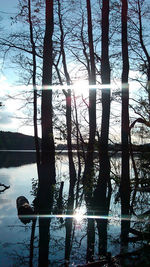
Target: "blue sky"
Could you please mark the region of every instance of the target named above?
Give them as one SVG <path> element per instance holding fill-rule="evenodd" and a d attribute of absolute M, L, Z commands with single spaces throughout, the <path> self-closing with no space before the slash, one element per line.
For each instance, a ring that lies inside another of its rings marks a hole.
<path fill-rule="evenodd" d="M 0 10 L 0 11 L 4 12 L 9 13 L 15 12 L 17 4 L 18 1 L 16 0 L 3 0 L 5 1 L 1 1 Z"/>
<path fill-rule="evenodd" d="M 20 104 L 20 102 L 15 100 L 10 99 L 6 101 L 4 97 L 8 94 L 11 95 L 21 90 L 20 86 L 16 86 L 16 82 L 18 78 L 15 73 L 15 69 L 13 68 L 8 68 L 8 66 L 6 63 L 6 68 L 3 69 L 3 72 L 0 72 L 0 84 L 1 88 L 0 93 L 0 101 L 3 101 L 4 105 L 5 106 L 0 109 L 0 130 L 6 131 L 10 131 L 21 132 L 26 134 L 33 135 L 33 127 L 25 125 L 21 126 L 23 121 L 15 118 L 17 116 L 21 117 L 21 116 L 25 117 L 21 110 L 19 110 Z M 1 0 L 0 11 L 0 28 L 2 28 L 2 33 L 4 29 L 9 30 L 10 24 L 10 22 L 9 17 L 15 15 L 18 0 L 5 0 L 3 1 Z M 135 93 L 136 84 L 135 83 L 130 87 L 131 91 Z M 117 106 L 118 111 L 118 116 L 120 116 L 120 107 Z M 2 66 L 2 61 L 0 58 L 0 70 Z M 132 73 L 133 77 L 136 73 Z M 10 61 L 9 64 L 11 64 Z M 118 132 L 118 127 L 117 130 Z"/>
<path fill-rule="evenodd" d="M 15 83 L 17 79 L 15 74 L 15 70 L 10 68 L 3 68 L 3 63 L 1 58 L 0 61 L 0 84 L 1 88 L 0 95 L 0 101 L 2 101 L 4 105 L 0 110 L 0 130 L 7 131 L 21 132 L 26 134 L 33 135 L 33 127 L 31 127 L 24 125 L 23 124 L 21 120 L 14 118 L 17 116 L 22 116 L 22 114 L 21 110 L 19 110 L 20 105 L 19 101 L 14 100 L 10 99 L 6 101 L 7 95 L 13 95 L 15 91 L 16 92 L 20 91 L 20 87 L 15 86 Z M 5 1 L 1 1 L 0 8 L 0 26 L 2 33 L 5 29 L 5 31 L 9 30 L 10 26 L 10 18 L 11 16 L 15 16 L 16 13 L 18 0 L 3 0 Z"/>

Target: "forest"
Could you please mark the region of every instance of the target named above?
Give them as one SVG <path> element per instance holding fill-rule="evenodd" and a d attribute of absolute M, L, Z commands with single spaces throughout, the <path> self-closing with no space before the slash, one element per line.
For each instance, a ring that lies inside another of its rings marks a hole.
<path fill-rule="evenodd" d="M 33 254 L 36 224 L 38 219 L 39 230 L 38 257 L 38 266 L 72 266 L 73 259 L 72 252 L 75 233 L 73 220 L 75 212 L 83 206 L 87 208 L 84 214 L 86 221 L 86 239 L 85 258 L 79 257 L 74 266 L 146 266 L 150 265 L 150 231 L 149 227 L 150 211 L 149 201 L 150 187 L 149 165 L 150 161 L 149 147 L 150 139 L 149 131 L 150 125 L 150 42 L 149 35 L 150 5 L 148 0 L 70 0 L 59 1 L 55 0 L 17 0 L 17 13 L 10 17 L 11 27 L 6 32 L 1 28 L 0 43 L 0 56 L 3 63 L 2 71 L 6 71 L 8 66 L 15 70 L 16 82 L 21 89 L 12 91 L 1 99 L 1 111 L 8 100 L 20 101 L 20 109 L 23 115 L 23 119 L 17 118 L 25 125 L 30 125 L 33 129 L 36 158 L 37 179 L 32 181 L 32 189 L 34 216 L 32 220 L 29 263 L 21 266 L 34 266 Z M 51 243 L 51 235 L 52 216 L 60 216 L 60 227 L 65 227 L 65 241 L 64 262 L 55 261 L 50 263 L 49 247 Z M 110 255 L 108 247 L 108 227 L 110 218 L 113 213 L 112 202 L 114 206 L 120 204 L 120 252 Z M 58 177 L 57 165 L 60 165 L 61 152 L 57 153 L 57 147 L 65 147 L 67 160 L 67 169 L 64 177 Z M 65 180 L 68 187 L 66 194 Z M 131 250 L 131 242 L 134 248 Z M 47 218 L 43 219 L 46 214 Z"/>

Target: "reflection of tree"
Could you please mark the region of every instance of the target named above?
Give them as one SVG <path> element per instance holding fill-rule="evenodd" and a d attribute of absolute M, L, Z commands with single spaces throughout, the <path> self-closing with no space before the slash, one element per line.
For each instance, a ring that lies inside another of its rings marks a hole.
<path fill-rule="evenodd" d="M 29 152 L 23 152 L 25 153 L 19 152 L 1 152 L 0 155 L 0 168 L 5 167 L 5 168 L 12 167 L 16 167 L 21 166 L 27 164 L 35 163 L 36 159 L 35 158 L 35 153 Z"/>
<path fill-rule="evenodd" d="M 0 193 L 1 193 L 10 188 L 10 186 L 6 186 L 5 184 L 0 183 L 0 188 L 3 188 L 1 189 L 0 189 Z"/>
<path fill-rule="evenodd" d="M 49 251 L 49 247 L 50 235 L 49 231 L 50 225 L 50 218 L 39 218 L 39 255 L 38 266 L 41 267 L 45 266 L 45 267 L 49 265 L 48 261 Z"/>
<path fill-rule="evenodd" d="M 108 248 L 107 241 L 109 240 L 110 236 L 107 235 L 107 219 L 103 218 L 103 216 L 108 216 L 110 191 L 108 189 L 108 185 L 104 196 L 105 187 L 102 183 L 102 177 L 109 174 L 109 162 L 105 156 L 105 159 L 101 160 L 101 165 L 105 171 L 103 175 L 102 171 L 100 178 L 99 183 L 96 184 L 95 199 L 90 198 L 85 201 L 88 206 L 88 214 L 92 216 L 91 210 L 95 212 L 95 214 L 101 216 L 102 218 L 96 221 L 96 226 L 95 225 L 90 218 L 88 224 L 88 229 L 86 229 L 86 223 L 84 223 L 85 227 L 83 227 L 79 237 L 75 233 L 79 233 L 74 226 L 74 221 L 69 218 L 65 220 L 66 234 L 65 233 L 64 225 L 57 220 L 57 225 L 51 221 L 49 222 L 45 220 L 45 224 L 40 223 L 40 228 L 46 227 L 44 235 L 46 236 L 45 241 L 40 239 L 38 244 L 44 248 L 46 252 L 46 247 L 53 247 L 50 249 L 49 258 L 54 266 L 57 266 L 58 262 L 63 261 L 62 256 L 64 252 L 64 245 L 66 248 L 66 261 L 68 257 L 69 262 L 76 260 L 76 262 L 84 263 L 86 260 L 86 245 L 84 241 L 88 238 L 89 245 L 87 246 L 89 249 L 87 255 L 87 259 L 95 260 L 93 256 L 94 252 L 94 246 L 96 246 L 96 242 L 93 242 L 96 228 L 97 227 L 98 231 L 98 238 L 99 244 L 98 248 L 100 257 L 107 253 Z M 136 198 L 134 204 L 134 210 L 137 215 L 137 219 L 142 222 L 131 224 L 132 231 L 137 230 L 141 232 L 140 235 L 134 234 L 134 238 L 129 238 L 129 242 L 132 244 L 142 240 L 141 245 L 143 246 L 144 242 L 147 242 L 147 237 L 144 232 L 146 229 L 146 223 L 148 227 L 149 217 L 144 215 L 143 214 L 144 218 L 140 217 L 142 210 L 144 211 L 146 206 L 148 207 L 149 203 L 148 194 L 142 193 L 137 192 Z M 21 256 L 21 251 L 24 250 L 22 258 L 28 267 L 29 261 L 29 250 L 30 248 L 30 265 L 31 267 L 32 253 L 32 240 L 29 247 L 29 236 L 27 241 L 26 239 L 22 245 L 20 241 L 17 245 L 18 254 L 16 254 L 16 259 L 18 258 L 19 263 Z M 148 160 L 136 159 L 136 163 L 140 164 L 142 165 L 137 165 L 140 170 L 143 165 L 143 171 L 144 173 L 148 172 Z M 73 198 L 67 201 L 70 205 L 70 209 L 68 204 L 68 213 L 70 212 L 72 214 L 73 201 L 74 197 L 73 195 L 73 191 L 70 190 L 70 197 L 72 193 Z M 37 260 L 35 256 L 38 249 L 37 241 L 34 245 L 34 251 L 33 266 Z M 48 201 L 51 206 L 50 192 L 42 186 L 44 193 L 49 195 Z M 139 178 L 141 182 L 143 173 L 139 171 Z M 62 192 L 62 186 L 61 184 L 59 197 L 61 200 Z M 125 259 L 124 255 L 120 253 L 120 259 Z M 51 228 L 50 232 L 51 234 L 51 240 L 49 234 L 49 225 Z M 48 215 L 50 208 L 49 211 L 42 211 Z M 44 231 L 40 230 L 41 236 Z M 63 207 L 66 203 L 64 199 Z M 38 251 L 42 254 L 42 249 Z M 60 203 L 60 208 L 62 207 L 62 203 Z M 60 260 L 59 255 L 62 255 Z M 108 175 L 106 180 L 109 179 Z M 130 254 L 129 260 L 132 255 Z M 105 260 L 107 262 L 107 256 Z M 41 257 L 41 263 L 42 261 L 42 256 Z M 64 242 L 65 238 L 67 240 Z M 110 237 L 113 238 L 113 235 Z M 143 241 L 141 238 L 142 235 Z M 19 243 L 21 246 L 19 247 Z M 90 247 L 92 250 L 91 252 Z"/>
<path fill-rule="evenodd" d="M 35 217 L 32 222 L 32 227 L 30 241 L 30 250 L 29 263 L 29 267 L 32 267 L 33 265 L 33 257 L 34 247 L 35 233 L 36 222 L 37 220 Z"/>
<path fill-rule="evenodd" d="M 94 219 L 89 219 L 88 217 L 87 228 L 87 248 L 86 261 L 88 262 L 92 262 L 94 258 L 94 254 L 95 240 L 95 224 Z"/>
<path fill-rule="evenodd" d="M 100 169 L 98 181 L 94 194 L 94 204 L 95 210 L 97 215 L 101 216 L 101 218 L 96 220 L 97 224 L 99 239 L 99 255 L 106 255 L 107 251 L 107 229 L 108 217 L 110 202 L 111 195 L 110 178 L 110 165 L 108 153 L 106 150 L 105 153 L 102 153 L 100 159 Z"/>
<path fill-rule="evenodd" d="M 134 236 L 129 238 L 129 242 L 135 242 L 139 241 L 150 240 L 149 215 L 150 217 L 149 200 L 149 190 L 147 190 L 150 186 L 150 174 L 149 167 L 150 161 L 149 157 L 145 159 L 144 155 L 141 155 L 140 158 L 136 158 L 134 168 L 136 168 L 136 172 L 138 176 L 132 181 L 132 186 L 133 190 L 131 206 L 132 210 L 132 213 L 137 217 L 138 221 L 131 226 L 133 227 L 129 230 Z"/>
<path fill-rule="evenodd" d="M 71 218 L 66 218 L 65 224 L 66 230 L 65 247 L 65 256 L 66 266 L 69 266 L 66 264 L 68 264 L 70 257 L 71 250 L 72 246 L 72 229 L 73 219 Z M 70 182 L 68 198 L 67 209 L 67 214 L 71 214 L 71 215 L 73 214 L 74 202 L 74 188 L 75 184 L 74 182 Z"/>
<path fill-rule="evenodd" d="M 87 244 L 86 261 L 88 262 L 92 262 L 94 257 L 95 238 L 95 223 L 94 219 L 88 218 L 87 221 Z M 87 211 L 87 215 L 90 215 L 94 213 L 95 207 L 93 204 L 93 179 L 94 173 L 91 178 L 90 176 L 90 184 L 88 181 L 88 184 L 84 185 L 83 189 L 85 198 L 86 205 Z M 93 162 L 90 163 L 93 165 Z M 89 167 L 90 169 L 90 166 Z"/>
<path fill-rule="evenodd" d="M 53 202 L 53 186 L 49 187 L 48 188 L 46 183 L 45 185 L 42 184 L 40 189 L 39 198 L 39 216 L 40 214 L 39 221 L 39 255 L 38 266 L 41 267 L 45 266 L 45 267 L 49 265 L 48 261 L 49 251 L 50 232 L 50 224 L 51 220 L 49 216 L 51 213 L 52 206 Z M 42 178 L 44 179 L 44 175 Z"/>

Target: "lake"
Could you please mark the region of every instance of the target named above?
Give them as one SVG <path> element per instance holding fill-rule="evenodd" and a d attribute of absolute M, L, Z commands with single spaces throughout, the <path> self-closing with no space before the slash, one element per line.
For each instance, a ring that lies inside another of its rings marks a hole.
<path fill-rule="evenodd" d="M 34 220 L 27 224 L 23 224 L 18 217 L 16 205 L 16 199 L 20 196 L 25 196 L 31 205 L 36 196 L 37 184 L 37 170 L 34 152 L 8 152 L 0 151 L 0 157 L 1 161 L 0 166 L 0 224 L 0 267 L 34 266 L 38 266 L 40 259 L 40 254 L 44 243 L 40 243 L 41 233 L 46 234 L 42 228 L 47 229 L 47 236 L 44 242 L 48 244 L 47 248 L 49 266 L 76 266 L 83 265 L 88 261 L 88 257 L 92 257 L 92 261 L 97 261 L 103 258 L 107 260 L 111 257 L 118 255 L 123 251 L 124 253 L 128 252 L 137 251 L 150 241 L 148 239 L 140 238 L 136 239 L 134 234 L 130 232 L 128 242 L 126 246 L 122 247 L 120 236 L 121 236 L 121 205 L 118 196 L 118 188 L 117 181 L 120 175 L 120 155 L 111 157 L 111 174 L 112 192 L 109 201 L 108 211 L 104 216 L 89 207 L 85 199 L 81 182 L 79 183 L 78 194 L 76 188 L 72 210 L 68 210 L 67 206 L 69 186 L 68 169 L 68 162 L 67 155 L 63 154 L 56 155 L 56 177 L 57 183 L 54 192 L 51 213 L 41 218 L 41 223 L 38 215 L 36 221 Z M 150 198 L 150 192 L 138 188 L 134 201 L 134 214 L 130 217 L 123 218 L 125 222 L 130 222 L 130 228 L 140 231 L 147 231 L 149 223 L 149 214 L 144 216 L 136 216 L 150 210 L 149 202 Z M 143 178 L 149 180 L 149 159 L 147 159 L 141 164 L 142 161 L 138 154 L 135 158 L 138 169 L 139 179 Z M 60 198 L 60 189 L 62 180 L 64 183 L 61 202 L 62 201 L 61 209 L 58 210 L 58 205 Z M 130 161 L 131 169 L 130 177 L 132 181 L 134 174 L 134 170 Z M 131 203 L 133 199 L 134 189 L 131 195 Z M 10 188 L 5 188 L 3 184 Z"/>

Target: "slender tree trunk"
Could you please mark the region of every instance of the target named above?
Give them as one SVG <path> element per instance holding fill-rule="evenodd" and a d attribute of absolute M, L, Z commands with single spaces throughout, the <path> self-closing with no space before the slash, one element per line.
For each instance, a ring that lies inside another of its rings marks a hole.
<path fill-rule="evenodd" d="M 44 165 L 48 168 L 50 168 L 49 173 L 50 177 L 48 178 L 50 182 L 50 183 L 54 184 L 56 182 L 55 177 L 55 150 L 53 134 L 53 124 L 52 120 L 53 116 L 52 103 L 52 88 L 51 90 L 50 86 L 52 83 L 52 73 L 53 57 L 52 59 L 53 44 L 52 40 L 54 24 L 53 19 L 53 0 L 46 0 L 46 24 L 44 41 L 43 56 L 43 69 L 42 86 L 43 84 L 42 93 L 41 113 L 42 135 L 42 163 L 43 167 Z"/>
<path fill-rule="evenodd" d="M 95 136 L 96 128 L 96 89 L 94 89 L 94 86 L 93 86 L 92 90 L 90 87 L 89 92 L 89 145 L 92 150 L 94 149 Z M 93 35 L 92 30 L 92 24 L 91 7 L 90 0 L 87 0 L 87 6 L 88 24 L 88 37 L 89 43 L 90 61 L 90 72 L 89 83 L 90 85 L 94 85 L 96 84 L 95 63 L 94 56 Z"/>
<path fill-rule="evenodd" d="M 121 129 L 122 149 L 122 177 L 121 184 L 123 187 L 123 184 L 129 186 L 129 160 L 125 160 L 130 156 L 128 156 L 129 152 L 129 92 L 128 83 L 129 65 L 128 50 L 127 31 L 127 8 L 128 10 L 127 0 L 122 0 L 122 54 L 123 62 L 122 81 L 122 122 Z"/>
<path fill-rule="evenodd" d="M 99 192 L 101 196 L 100 200 L 102 201 L 106 199 L 107 189 L 108 184 L 110 184 L 110 168 L 108 152 L 108 142 L 109 130 L 110 108 L 110 74 L 109 53 L 109 0 L 103 0 L 102 5 L 103 3 L 102 10 L 102 44 L 101 65 L 101 73 L 102 85 L 107 85 L 107 87 L 103 89 L 102 90 L 102 116 L 101 133 L 101 137 L 99 141 L 99 162 L 100 168 L 97 189 L 95 192 L 95 198 L 98 197 L 97 191 L 98 192 Z"/>
<path fill-rule="evenodd" d="M 101 134 L 101 139 L 100 146 L 101 151 L 108 150 L 108 145 L 109 129 L 110 109 L 110 73 L 109 54 L 109 0 L 103 0 L 102 3 L 103 3 L 102 10 L 102 45 L 101 64 L 101 73 L 102 85 L 107 85 L 107 88 L 102 89 L 102 115 Z"/>
<path fill-rule="evenodd" d="M 67 143 L 68 151 L 69 167 L 70 181 L 71 183 L 75 183 L 76 179 L 76 172 L 73 159 L 72 146 L 72 134 L 71 136 L 72 130 L 72 126 L 71 115 L 72 111 L 71 110 L 72 102 L 71 91 L 69 88 L 68 91 L 63 90 L 64 93 L 66 98 L 66 115 L 67 133 Z M 58 2 L 58 7 L 59 23 L 61 35 L 61 51 L 63 67 L 67 85 L 70 85 L 70 81 L 71 82 L 67 67 L 65 50 L 64 49 L 64 34 L 62 22 L 61 8 L 61 4 L 59 0 Z"/>
<path fill-rule="evenodd" d="M 76 101 L 75 92 L 73 96 L 74 98 L 74 102 L 75 116 L 76 130 L 77 134 L 76 141 L 77 147 L 77 151 L 78 167 L 77 179 L 76 194 L 76 205 L 74 206 L 78 207 L 79 201 L 79 187 L 81 176 L 81 161 L 80 148 L 79 133 L 79 128 L 78 115 Z"/>
<path fill-rule="evenodd" d="M 76 180 L 76 172 L 73 160 L 72 145 L 71 134 L 72 130 L 71 115 L 71 91 L 69 88 L 66 98 L 66 115 L 67 131 L 67 141 L 68 151 L 69 165 L 70 181 L 70 182 L 74 184 Z"/>
<path fill-rule="evenodd" d="M 32 48 L 32 52 L 33 68 L 32 82 L 33 86 L 34 98 L 33 103 L 34 113 L 33 117 L 34 127 L 34 136 L 35 142 L 36 156 L 37 168 L 39 173 L 40 158 L 39 143 L 38 138 L 38 134 L 37 117 L 37 97 L 36 80 L 36 52 L 34 39 L 33 34 L 33 28 L 31 16 L 31 2 L 32 1 L 28 0 L 28 16 L 29 20 L 30 34 L 30 40 Z"/>
<path fill-rule="evenodd" d="M 100 167 L 98 180 L 96 188 L 94 192 L 94 206 L 97 214 L 102 216 L 101 220 L 97 220 L 97 224 L 99 239 L 99 255 L 106 255 L 107 251 L 107 218 L 109 210 L 110 199 L 111 195 L 110 178 L 110 165 L 108 151 L 108 141 L 109 129 L 110 107 L 110 76 L 109 53 L 109 0 L 103 0 L 102 15 L 102 45 L 101 68 L 101 72 L 102 84 L 107 86 L 107 88 L 102 89 L 102 115 L 101 136 L 101 140 L 99 137 L 99 163 Z M 109 186 L 109 190 L 107 190 L 108 184 Z M 107 217 L 103 220 L 103 216 Z M 107 198 L 107 192 L 109 193 Z"/>
<path fill-rule="evenodd" d="M 87 0 L 87 7 L 88 27 L 88 39 L 90 56 L 89 69 L 90 67 L 89 74 L 90 72 L 89 79 L 89 85 L 93 85 L 93 88 L 90 88 L 89 91 L 89 139 L 88 143 L 87 154 L 85 164 L 85 168 L 83 176 L 83 181 L 84 185 L 89 186 L 88 183 L 92 178 L 93 174 L 93 164 L 94 146 L 95 142 L 96 124 L 96 90 L 94 87 L 94 86 L 96 83 L 96 81 L 95 67 L 94 52 L 93 40 L 92 25 L 91 8 L 91 4 L 90 0 Z"/>
<path fill-rule="evenodd" d="M 92 206 L 93 196 L 92 197 L 93 187 L 94 165 L 94 146 L 95 142 L 96 124 L 96 88 L 95 90 L 94 86 L 96 83 L 95 64 L 94 53 L 93 38 L 92 25 L 91 4 L 90 0 L 86 0 L 87 5 L 87 9 L 88 29 L 88 39 L 90 56 L 89 67 L 89 85 L 93 85 L 93 88 L 89 88 L 89 138 L 87 152 L 85 163 L 85 167 L 83 177 L 83 181 L 85 198 L 88 209 Z M 86 261 L 93 261 L 94 252 L 95 240 L 95 224 L 94 220 L 88 219 L 87 230 L 87 248 Z M 89 214 L 91 210 L 86 212 Z"/>
<path fill-rule="evenodd" d="M 121 182 L 120 186 L 121 200 L 121 212 L 122 216 L 129 216 L 130 200 L 130 192 L 129 159 L 129 89 L 128 85 L 129 63 L 128 50 L 127 29 L 127 21 L 128 1 L 126 0 L 122 0 L 122 55 L 123 61 L 122 82 L 122 123 L 121 128 L 122 150 L 122 167 Z M 121 226 L 121 238 L 123 243 L 127 242 L 128 231 L 129 227 L 127 226 L 128 222 L 123 221 L 122 219 Z"/>

